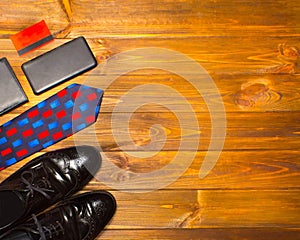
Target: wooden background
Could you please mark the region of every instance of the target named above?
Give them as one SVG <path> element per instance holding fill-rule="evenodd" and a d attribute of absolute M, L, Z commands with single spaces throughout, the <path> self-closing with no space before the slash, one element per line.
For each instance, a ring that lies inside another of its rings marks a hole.
<path fill-rule="evenodd" d="M 188 100 L 196 113 L 200 127 L 201 136 L 201 141 L 194 161 L 183 175 L 174 183 L 162 189 L 147 193 L 139 194 L 112 189 L 95 179 L 83 190 L 107 189 L 116 197 L 118 208 L 114 218 L 97 239 L 235 239 L 300 239 L 300 93 L 299 56 L 300 40 L 300 2 L 296 0 L 283 1 L 265 0 L 160 0 L 69 0 L 2 0 L 0 4 L 0 57 L 7 57 L 27 94 L 30 101 L 0 118 L 2 124 L 73 82 L 82 83 L 89 76 L 97 82 L 97 73 L 92 71 L 65 83 L 39 96 L 34 95 L 20 67 L 22 63 L 77 36 L 85 36 L 100 63 L 120 52 L 140 47 L 161 47 L 178 51 L 194 59 L 206 69 L 214 80 L 222 96 L 227 116 L 227 135 L 223 151 L 217 164 L 206 178 L 198 179 L 198 172 L 207 150 L 211 132 L 210 116 L 204 101 L 194 88 L 184 79 L 174 74 L 157 70 L 140 70 L 126 74 L 119 78 L 106 90 L 98 120 L 95 127 L 99 143 L 111 161 L 121 168 L 138 173 L 150 172 L 166 165 L 174 158 L 180 143 L 180 127 L 174 113 L 156 104 L 149 104 L 138 109 L 132 116 L 129 130 L 132 138 L 138 146 L 146 145 L 150 142 L 149 129 L 153 124 L 162 124 L 168 137 L 162 151 L 149 159 L 138 159 L 122 151 L 137 151 L 133 149 L 126 149 L 126 142 L 117 144 L 112 134 L 111 119 L 113 109 L 123 95 L 132 88 L 147 83 L 158 83 L 175 88 Z M 18 56 L 8 36 L 43 19 L 57 40 L 39 50 L 22 57 Z M 4 179 L 32 158 L 28 158 L 0 173 L 0 180 Z M 43 151 L 48 151 L 74 145 L 75 138 L 71 137 Z M 87 130 L 82 142 L 93 145 L 91 138 L 92 131 Z M 125 176 L 120 176 L 116 181 L 124 181 Z M 184 149 L 188 154 L 191 149 Z"/>

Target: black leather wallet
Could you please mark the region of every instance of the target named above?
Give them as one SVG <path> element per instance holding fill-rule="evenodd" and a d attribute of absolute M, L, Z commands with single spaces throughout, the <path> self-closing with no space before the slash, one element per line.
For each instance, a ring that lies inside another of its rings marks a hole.
<path fill-rule="evenodd" d="M 35 94 L 39 94 L 59 84 L 93 68 L 97 66 L 97 62 L 95 58 L 84 37 L 79 37 L 58 47 L 35 58 L 23 64 L 22 68 Z"/>
<path fill-rule="evenodd" d="M 28 99 L 21 86 L 7 59 L 5 58 L 1 58 L 0 61 L 0 115 L 2 115 L 12 109 L 28 101 Z"/>

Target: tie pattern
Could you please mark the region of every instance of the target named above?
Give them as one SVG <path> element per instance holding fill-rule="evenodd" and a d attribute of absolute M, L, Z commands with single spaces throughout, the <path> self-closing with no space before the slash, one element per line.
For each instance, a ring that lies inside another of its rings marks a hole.
<path fill-rule="evenodd" d="M 54 144 L 63 139 L 93 124 L 97 119 L 103 94 L 103 90 L 79 84 L 72 84 L 49 98 L 41 102 L 12 120 L 6 123 L 0 127 L 0 171 L 13 164 L 49 146 Z"/>

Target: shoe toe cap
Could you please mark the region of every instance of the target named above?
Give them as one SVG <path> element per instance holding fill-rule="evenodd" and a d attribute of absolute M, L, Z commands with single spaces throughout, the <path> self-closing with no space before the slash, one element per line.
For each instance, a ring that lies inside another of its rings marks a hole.
<path fill-rule="evenodd" d="M 95 176 L 101 165 L 101 156 L 98 150 L 91 146 L 79 146 L 63 149 L 57 152 L 57 156 L 49 158 L 52 163 L 50 166 L 54 167 L 54 166 L 58 167 L 61 176 L 57 177 L 58 181 L 65 184 L 66 181 L 62 181 L 59 179 L 69 179 L 69 183 L 66 186 L 71 184 L 74 188 L 70 193 L 74 193 L 74 192 L 79 190 L 83 187 Z M 60 174 L 55 174 L 56 177 Z"/>
<path fill-rule="evenodd" d="M 105 191 L 93 191 L 74 198 L 73 203 L 72 201 L 70 205 L 77 206 L 78 215 L 78 219 L 81 219 L 80 223 L 77 228 L 81 230 L 82 236 L 86 236 L 83 238 L 88 240 L 93 239 L 101 232 L 110 221 L 115 213 L 116 209 L 116 202 L 114 197 L 109 193 Z"/>
<path fill-rule="evenodd" d="M 116 209 L 116 201 L 112 194 L 108 192 L 104 191 L 95 191 L 91 197 L 89 201 L 89 205 L 93 208 L 94 211 L 93 211 L 95 215 L 94 218 L 97 222 L 98 225 L 100 229 L 103 229 L 109 222 L 115 213 Z"/>
<path fill-rule="evenodd" d="M 82 173 L 86 171 L 87 170 L 91 175 L 95 175 L 99 169 L 101 164 L 101 156 L 98 150 L 95 148 L 91 146 L 79 146 L 75 148 L 74 148 L 72 153 L 75 155 L 71 157 L 70 165 L 70 169 L 71 168 L 78 170 Z"/>

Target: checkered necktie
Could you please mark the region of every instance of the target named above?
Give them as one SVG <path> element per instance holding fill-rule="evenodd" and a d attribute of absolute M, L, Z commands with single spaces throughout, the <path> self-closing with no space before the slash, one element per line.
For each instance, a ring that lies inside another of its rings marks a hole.
<path fill-rule="evenodd" d="M 0 171 L 13 164 L 75 133 L 87 127 L 95 122 L 98 115 L 103 94 L 102 90 L 78 84 L 72 84 L 49 98 L 41 102 L 12 120 L 6 123 L 0 127 Z"/>

